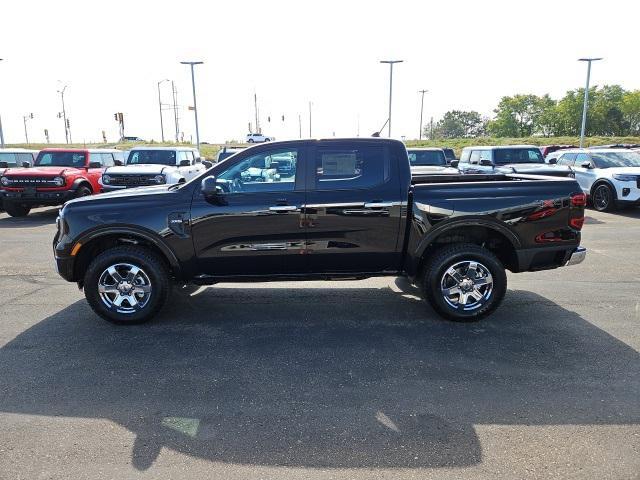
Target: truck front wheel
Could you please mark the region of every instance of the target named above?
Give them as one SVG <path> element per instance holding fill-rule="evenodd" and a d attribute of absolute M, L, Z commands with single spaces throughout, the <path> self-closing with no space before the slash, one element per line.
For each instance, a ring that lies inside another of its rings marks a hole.
<path fill-rule="evenodd" d="M 4 200 L 4 208 L 9 215 L 13 217 L 23 217 L 28 215 L 31 209 L 28 205 L 16 203 L 10 201 Z"/>
<path fill-rule="evenodd" d="M 423 276 L 423 287 L 426 298 L 437 313 L 446 318 L 456 321 L 475 321 L 491 313 L 500 305 L 506 292 L 507 282 L 505 270 L 498 258 L 491 252 L 486 249 L 474 244 L 457 244 L 445 247 L 434 252 L 425 265 Z"/>
<path fill-rule="evenodd" d="M 155 253 L 145 248 L 136 246 L 118 246 L 105 251 L 96 257 L 87 268 L 84 278 L 84 292 L 90 306 L 99 316 L 113 323 L 122 324 L 138 324 L 151 320 L 165 304 L 171 289 L 169 273 L 165 264 Z"/>

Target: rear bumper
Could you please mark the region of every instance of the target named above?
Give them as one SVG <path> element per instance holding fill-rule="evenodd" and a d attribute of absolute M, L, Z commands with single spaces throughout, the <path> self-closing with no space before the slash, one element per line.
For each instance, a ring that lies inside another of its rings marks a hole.
<path fill-rule="evenodd" d="M 564 266 L 576 265 L 585 260 L 587 250 L 583 247 L 573 245 L 569 246 L 553 246 L 538 248 L 517 250 L 518 268 L 517 272 L 536 271 L 552 269 Z"/>

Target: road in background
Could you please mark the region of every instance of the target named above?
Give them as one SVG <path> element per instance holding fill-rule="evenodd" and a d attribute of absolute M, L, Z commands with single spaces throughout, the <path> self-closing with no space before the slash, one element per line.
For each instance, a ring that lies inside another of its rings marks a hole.
<path fill-rule="evenodd" d="M 0 479 L 61 478 L 252 478 L 259 479 L 484 478 L 638 478 L 640 459 L 640 208 L 607 215 L 589 210 L 583 238 L 589 254 L 584 264 L 552 271 L 512 275 L 504 304 L 492 317 L 475 324 L 454 324 L 438 318 L 407 281 L 384 278 L 352 282 L 229 284 L 180 293 L 153 324 L 118 328 L 95 317 L 78 289 L 56 276 L 51 249 L 56 209 L 39 209 L 26 218 L 0 218 Z"/>

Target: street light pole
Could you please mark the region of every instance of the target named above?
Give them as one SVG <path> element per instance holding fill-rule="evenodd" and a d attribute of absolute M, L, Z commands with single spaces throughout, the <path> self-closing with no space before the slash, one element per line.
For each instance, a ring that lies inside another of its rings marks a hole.
<path fill-rule="evenodd" d="M 159 113 L 160 117 L 161 135 L 161 139 L 164 144 L 164 140 L 165 142 L 164 135 L 163 123 L 162 106 L 161 99 L 160 86 L 162 83 L 167 82 L 170 80 L 168 79 L 164 79 L 158 82 L 157 83 L 158 95 Z"/>
<path fill-rule="evenodd" d="M 192 82 L 193 100 L 193 107 L 195 120 L 196 138 L 198 151 L 200 148 L 200 142 L 199 131 L 196 98 L 195 78 L 194 73 L 194 65 L 199 65 L 205 63 L 201 61 L 182 61 L 181 64 L 190 65 Z"/>
<path fill-rule="evenodd" d="M 26 143 L 28 146 L 29 142 L 27 125 L 27 120 L 33 119 L 34 117 L 33 113 L 29 113 L 31 114 L 25 115 L 23 116 L 24 130 Z"/>
<path fill-rule="evenodd" d="M 422 139 L 423 125 L 423 115 L 424 99 L 424 95 L 429 91 L 424 89 L 419 91 L 422 95 L 421 100 L 420 121 L 420 126 L 419 137 L 420 141 Z"/>
<path fill-rule="evenodd" d="M 66 116 L 66 112 L 64 98 L 64 94 L 67 87 L 67 85 L 65 85 L 62 89 L 57 92 L 60 93 L 61 97 L 62 109 L 62 116 L 64 125 L 65 133 L 65 138 L 67 145 L 69 142 L 69 136 L 68 125 Z"/>
<path fill-rule="evenodd" d="M 312 103 L 313 102 L 309 101 L 309 138 L 312 138 Z"/>
<path fill-rule="evenodd" d="M 586 120 L 588 108 L 588 102 L 589 90 L 590 78 L 591 64 L 595 61 L 602 60 L 602 58 L 580 58 L 579 61 L 586 62 L 588 63 L 586 82 L 585 93 L 584 91 L 583 111 L 581 128 L 580 143 L 580 148 L 583 148 L 584 144 L 584 140 L 586 127 Z"/>
<path fill-rule="evenodd" d="M 392 93 L 393 71 L 393 65 L 396 63 L 402 63 L 404 60 L 384 60 L 379 63 L 389 64 L 390 68 L 389 94 L 389 102 L 388 125 L 388 136 L 391 137 L 391 124 L 392 102 Z"/>

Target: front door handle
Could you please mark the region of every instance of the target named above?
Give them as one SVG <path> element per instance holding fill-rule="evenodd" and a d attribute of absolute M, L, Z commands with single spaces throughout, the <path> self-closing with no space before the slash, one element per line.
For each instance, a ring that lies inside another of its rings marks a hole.
<path fill-rule="evenodd" d="M 372 202 L 370 203 L 365 203 L 364 206 L 366 208 L 388 208 L 393 206 L 393 202 Z"/>
<path fill-rule="evenodd" d="M 270 212 L 271 211 L 278 212 L 290 212 L 297 211 L 299 207 L 295 206 L 284 205 L 281 205 L 277 206 L 273 206 L 269 207 Z"/>

